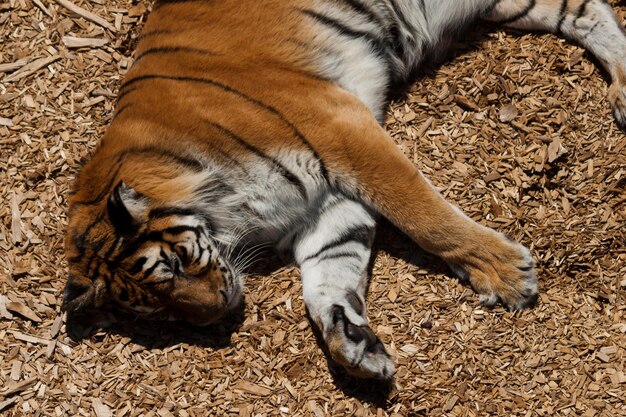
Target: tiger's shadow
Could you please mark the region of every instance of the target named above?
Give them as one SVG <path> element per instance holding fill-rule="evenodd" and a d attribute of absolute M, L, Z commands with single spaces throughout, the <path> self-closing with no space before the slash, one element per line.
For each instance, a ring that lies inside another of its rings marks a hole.
<path fill-rule="evenodd" d="M 98 311 L 90 311 L 80 314 L 68 315 L 66 322 L 66 333 L 75 343 L 86 339 L 97 341 L 102 340 L 107 333 L 116 334 L 146 349 L 162 349 L 180 344 L 193 345 L 213 349 L 221 349 L 231 346 L 231 338 L 233 334 L 237 333 L 244 319 L 245 304 L 243 304 L 218 323 L 209 326 L 199 327 L 180 321 L 161 320 L 157 317 L 144 318 L 127 312 L 116 310 L 114 306 L 108 304 Z"/>

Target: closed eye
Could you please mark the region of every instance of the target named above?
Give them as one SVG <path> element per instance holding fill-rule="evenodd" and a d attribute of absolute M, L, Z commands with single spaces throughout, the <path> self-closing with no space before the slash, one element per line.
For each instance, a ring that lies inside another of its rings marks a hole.
<path fill-rule="evenodd" d="M 174 250 L 184 265 L 188 264 L 191 260 L 188 251 L 187 247 L 183 245 L 175 245 Z"/>
<path fill-rule="evenodd" d="M 173 255 L 170 259 L 170 264 L 171 270 L 175 276 L 180 276 L 181 270 L 181 261 L 177 255 Z"/>

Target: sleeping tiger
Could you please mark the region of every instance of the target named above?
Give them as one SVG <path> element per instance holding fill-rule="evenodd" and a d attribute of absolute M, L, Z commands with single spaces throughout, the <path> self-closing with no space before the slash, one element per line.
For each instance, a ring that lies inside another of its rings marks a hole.
<path fill-rule="evenodd" d="M 394 373 L 394 362 L 368 324 L 365 301 L 368 282 L 367 268 L 378 215 L 386 217 L 424 249 L 440 257 L 479 294 L 480 302 L 490 306 L 499 302 L 513 311 L 534 305 L 538 297 L 538 287 L 530 250 L 499 233 L 475 222 L 445 200 L 402 153 L 381 126 L 393 91 L 409 82 L 416 69 L 444 52 L 451 35 L 477 22 L 495 22 L 512 28 L 549 31 L 579 42 L 599 60 L 613 80 L 608 95 L 618 125 L 626 128 L 626 35 L 610 6 L 603 0 L 160 0 L 155 4 L 136 49 L 135 61 L 122 84 L 113 120 L 92 159 L 83 167 L 71 196 L 66 244 L 69 272 L 63 306 L 70 314 L 109 303 L 139 314 L 163 312 L 197 325 L 213 323 L 242 303 L 242 268 L 234 254 L 262 244 L 290 254 L 301 269 L 304 301 L 312 322 L 318 327 L 331 358 L 353 375 L 389 380 Z"/>

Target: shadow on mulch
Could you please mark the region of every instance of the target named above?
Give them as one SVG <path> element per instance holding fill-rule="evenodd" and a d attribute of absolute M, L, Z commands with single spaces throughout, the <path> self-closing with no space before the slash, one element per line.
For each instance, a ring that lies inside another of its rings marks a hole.
<path fill-rule="evenodd" d="M 307 313 L 307 317 L 311 325 L 311 328 L 318 345 L 322 350 L 325 356 L 329 370 L 333 379 L 335 386 L 342 391 L 347 396 L 355 398 L 362 402 L 371 404 L 373 406 L 386 409 L 393 404 L 392 391 L 393 393 L 393 380 L 389 381 L 374 379 L 366 379 L 354 377 L 348 374 L 346 370 L 332 359 L 323 338 L 320 330 Z"/>
<path fill-rule="evenodd" d="M 238 332 L 244 319 L 245 304 L 243 304 L 220 322 L 212 325 L 202 327 L 196 326 L 180 321 L 160 320 L 156 318 L 142 318 L 135 315 L 119 311 L 114 311 L 111 305 L 103 311 L 91 311 L 86 313 L 68 315 L 66 322 L 67 335 L 76 342 L 87 339 L 96 341 L 101 338 L 107 333 L 111 333 L 130 338 L 132 342 L 148 349 L 161 349 L 183 343 L 213 349 L 222 349 L 230 346 L 232 335 Z"/>

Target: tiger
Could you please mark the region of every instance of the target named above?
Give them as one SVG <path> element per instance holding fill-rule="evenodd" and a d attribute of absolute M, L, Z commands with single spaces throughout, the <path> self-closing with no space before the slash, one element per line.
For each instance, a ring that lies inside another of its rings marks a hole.
<path fill-rule="evenodd" d="M 626 128 L 626 34 L 611 6 L 605 0 L 157 0 L 136 45 L 134 62 L 120 86 L 113 117 L 90 160 L 82 167 L 69 199 L 66 251 L 69 273 L 63 296 L 63 310 L 72 315 L 108 305 L 140 315 L 160 313 L 200 326 L 218 322 L 244 303 L 243 266 L 239 254 L 264 246 L 289 255 L 300 268 L 304 303 L 311 322 L 331 360 L 356 377 L 391 381 L 395 372 L 394 360 L 368 323 L 366 301 L 369 262 L 378 218 L 383 216 L 425 250 L 444 260 L 455 274 L 470 284 L 484 306 L 500 304 L 513 311 L 535 306 L 539 292 L 534 260 L 527 248 L 503 234 L 473 221 L 453 204 L 449 204 L 395 144 L 383 127 L 385 112 L 395 91 L 410 85 L 415 72 L 444 55 L 452 39 L 475 25 L 499 25 L 513 29 L 549 32 L 574 41 L 593 54 L 611 77 L 608 98 L 618 125 Z"/>

